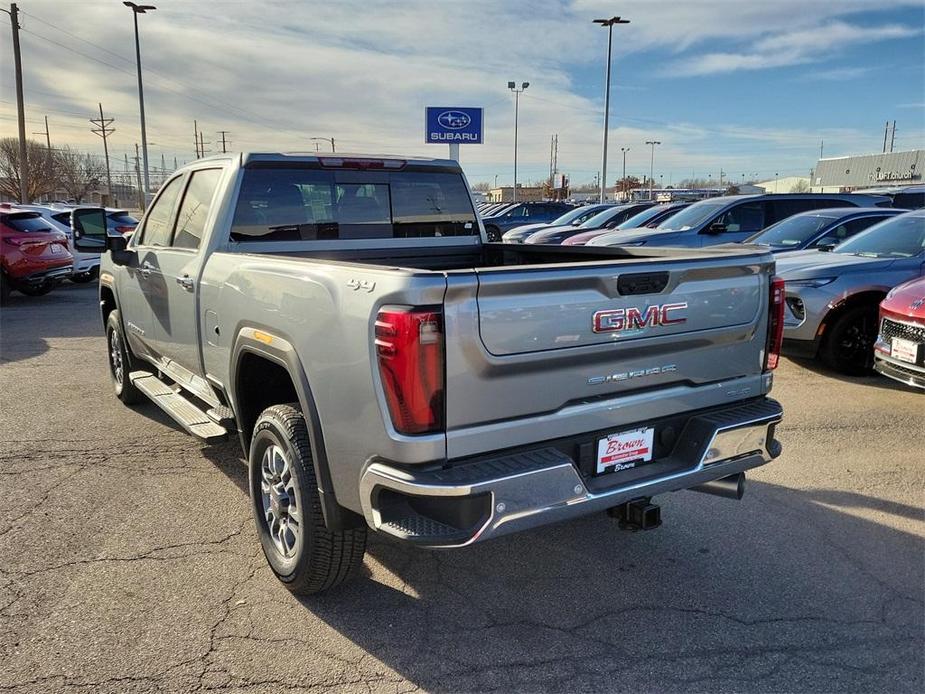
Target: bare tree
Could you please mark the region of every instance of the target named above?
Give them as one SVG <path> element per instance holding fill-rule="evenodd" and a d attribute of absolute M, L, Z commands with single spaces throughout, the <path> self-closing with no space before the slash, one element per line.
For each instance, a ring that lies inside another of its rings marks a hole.
<path fill-rule="evenodd" d="M 618 192 L 628 192 L 632 190 L 637 189 L 643 186 L 647 180 L 641 181 L 636 176 L 628 176 L 625 178 L 618 179 L 615 185 L 615 190 Z"/>
<path fill-rule="evenodd" d="M 57 151 L 56 155 L 58 174 L 58 186 L 67 192 L 69 198 L 79 204 L 90 190 L 98 187 L 105 174 L 105 169 L 99 161 L 90 155 L 80 153 L 66 147 Z"/>
<path fill-rule="evenodd" d="M 789 192 L 792 193 L 805 193 L 810 192 L 810 187 L 809 183 L 805 180 L 799 180 L 792 186 Z"/>
<path fill-rule="evenodd" d="M 486 182 L 478 182 L 471 186 L 473 191 L 488 192 L 492 187 L 490 183 Z"/>
<path fill-rule="evenodd" d="M 56 157 L 45 145 L 33 140 L 28 140 L 26 150 L 29 173 L 27 194 L 30 202 L 52 192 L 55 188 L 56 168 Z M 0 138 L 0 194 L 15 200 L 20 198 L 20 175 L 19 142 L 17 138 Z"/>

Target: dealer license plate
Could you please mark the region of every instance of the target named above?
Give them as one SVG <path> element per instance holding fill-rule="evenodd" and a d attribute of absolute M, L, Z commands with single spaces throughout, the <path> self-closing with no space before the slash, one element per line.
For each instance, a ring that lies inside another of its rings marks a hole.
<path fill-rule="evenodd" d="M 918 360 L 919 344 L 910 340 L 899 338 L 892 338 L 891 349 L 891 356 L 896 359 L 902 361 L 915 364 Z"/>
<path fill-rule="evenodd" d="M 599 440 L 596 473 L 625 470 L 652 460 L 653 450 L 654 428 L 642 428 L 633 430 L 611 434 Z"/>
<path fill-rule="evenodd" d="M 60 247 L 57 245 L 51 245 L 50 248 L 52 254 L 58 254 L 60 251 Z"/>

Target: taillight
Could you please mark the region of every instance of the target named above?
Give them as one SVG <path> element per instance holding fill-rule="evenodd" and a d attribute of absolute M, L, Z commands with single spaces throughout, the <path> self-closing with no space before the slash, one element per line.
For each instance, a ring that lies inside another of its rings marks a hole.
<path fill-rule="evenodd" d="M 135 226 L 129 226 L 122 225 L 114 227 L 116 231 L 122 234 L 127 234 L 132 232 L 135 230 Z"/>
<path fill-rule="evenodd" d="M 441 314 L 439 310 L 392 308 L 379 311 L 375 325 L 375 344 L 379 370 L 393 426 L 401 434 L 418 434 L 442 430 L 444 422 L 444 340 Z"/>
<path fill-rule="evenodd" d="M 783 279 L 779 277 L 772 277 L 770 284 L 768 327 L 767 341 L 766 345 L 764 371 L 770 371 L 777 368 L 779 362 L 783 336 L 785 296 L 785 284 Z"/>
<path fill-rule="evenodd" d="M 14 237 L 8 237 L 3 240 L 7 243 L 13 246 L 19 246 L 23 243 L 29 241 L 26 239 Z"/>

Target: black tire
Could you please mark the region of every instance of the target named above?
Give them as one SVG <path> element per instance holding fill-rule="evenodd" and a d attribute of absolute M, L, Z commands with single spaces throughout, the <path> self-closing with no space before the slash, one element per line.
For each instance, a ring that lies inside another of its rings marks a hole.
<path fill-rule="evenodd" d="M 9 297 L 11 290 L 9 282 L 4 272 L 0 272 L 0 303 L 5 303 Z"/>
<path fill-rule="evenodd" d="M 502 242 L 502 235 L 500 229 L 496 226 L 492 225 L 488 225 L 485 227 L 487 240 L 490 242 Z"/>
<path fill-rule="evenodd" d="M 252 506 L 258 533 L 266 559 L 279 580 L 292 592 L 298 594 L 313 594 L 333 588 L 356 574 L 362 566 L 366 543 L 366 527 L 336 531 L 329 531 L 325 525 L 314 471 L 308 431 L 303 415 L 296 405 L 275 405 L 263 411 L 256 422 L 249 453 L 249 477 Z M 274 473 L 281 468 L 271 462 L 277 452 L 285 456 L 289 471 L 277 477 Z M 273 482 L 265 485 L 265 462 L 268 474 L 266 478 Z"/>
<path fill-rule="evenodd" d="M 847 375 L 865 375 L 871 372 L 874 360 L 873 347 L 877 336 L 878 308 L 876 304 L 853 307 L 838 316 L 828 329 L 820 350 L 820 355 L 824 363 L 831 368 Z"/>
<path fill-rule="evenodd" d="M 89 271 L 73 275 L 69 278 L 71 282 L 78 284 L 83 284 L 91 282 L 98 277 L 98 268 L 94 268 Z"/>
<path fill-rule="evenodd" d="M 122 328 L 119 310 L 115 309 L 109 313 L 106 323 L 106 339 L 107 359 L 116 396 L 126 405 L 132 405 L 141 402 L 145 396 L 131 383 L 129 375 L 132 370 L 132 362 Z"/>
<path fill-rule="evenodd" d="M 49 293 L 56 287 L 56 282 L 47 280 L 37 285 L 29 285 L 25 284 L 17 286 L 18 291 L 26 296 L 35 297 L 42 296 Z"/>

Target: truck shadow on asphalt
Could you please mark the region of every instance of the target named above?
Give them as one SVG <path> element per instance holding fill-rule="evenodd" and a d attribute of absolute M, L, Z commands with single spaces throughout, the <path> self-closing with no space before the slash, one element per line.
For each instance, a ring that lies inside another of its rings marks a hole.
<path fill-rule="evenodd" d="M 296 603 L 406 679 L 429 691 L 615 689 L 636 681 L 655 691 L 763 687 L 774 690 L 818 688 L 832 690 L 827 671 L 837 672 L 842 686 L 868 688 L 889 672 L 911 684 L 923 668 L 923 576 L 921 536 L 890 526 L 923 520 L 921 508 L 864 494 L 827 489 L 798 490 L 751 479 L 744 500 L 737 502 L 686 492 L 662 496 L 664 526 L 652 532 L 629 533 L 603 514 L 450 551 L 423 550 L 371 535 L 362 577 L 324 595 L 298 598 Z M 232 444 L 203 452 L 247 497 L 246 469 Z M 286 635 L 312 621 L 290 612 Z M 318 657 L 307 644 L 304 657 Z"/>
<path fill-rule="evenodd" d="M 16 362 L 42 355 L 49 350 L 48 339 L 67 338 L 104 337 L 98 311 L 87 311 L 88 297 L 96 295 L 97 287 L 96 283 L 85 285 L 62 285 L 46 295 L 38 297 L 29 297 L 14 292 L 0 308 L 0 363 Z M 75 313 L 85 319 L 78 321 L 73 320 Z"/>

